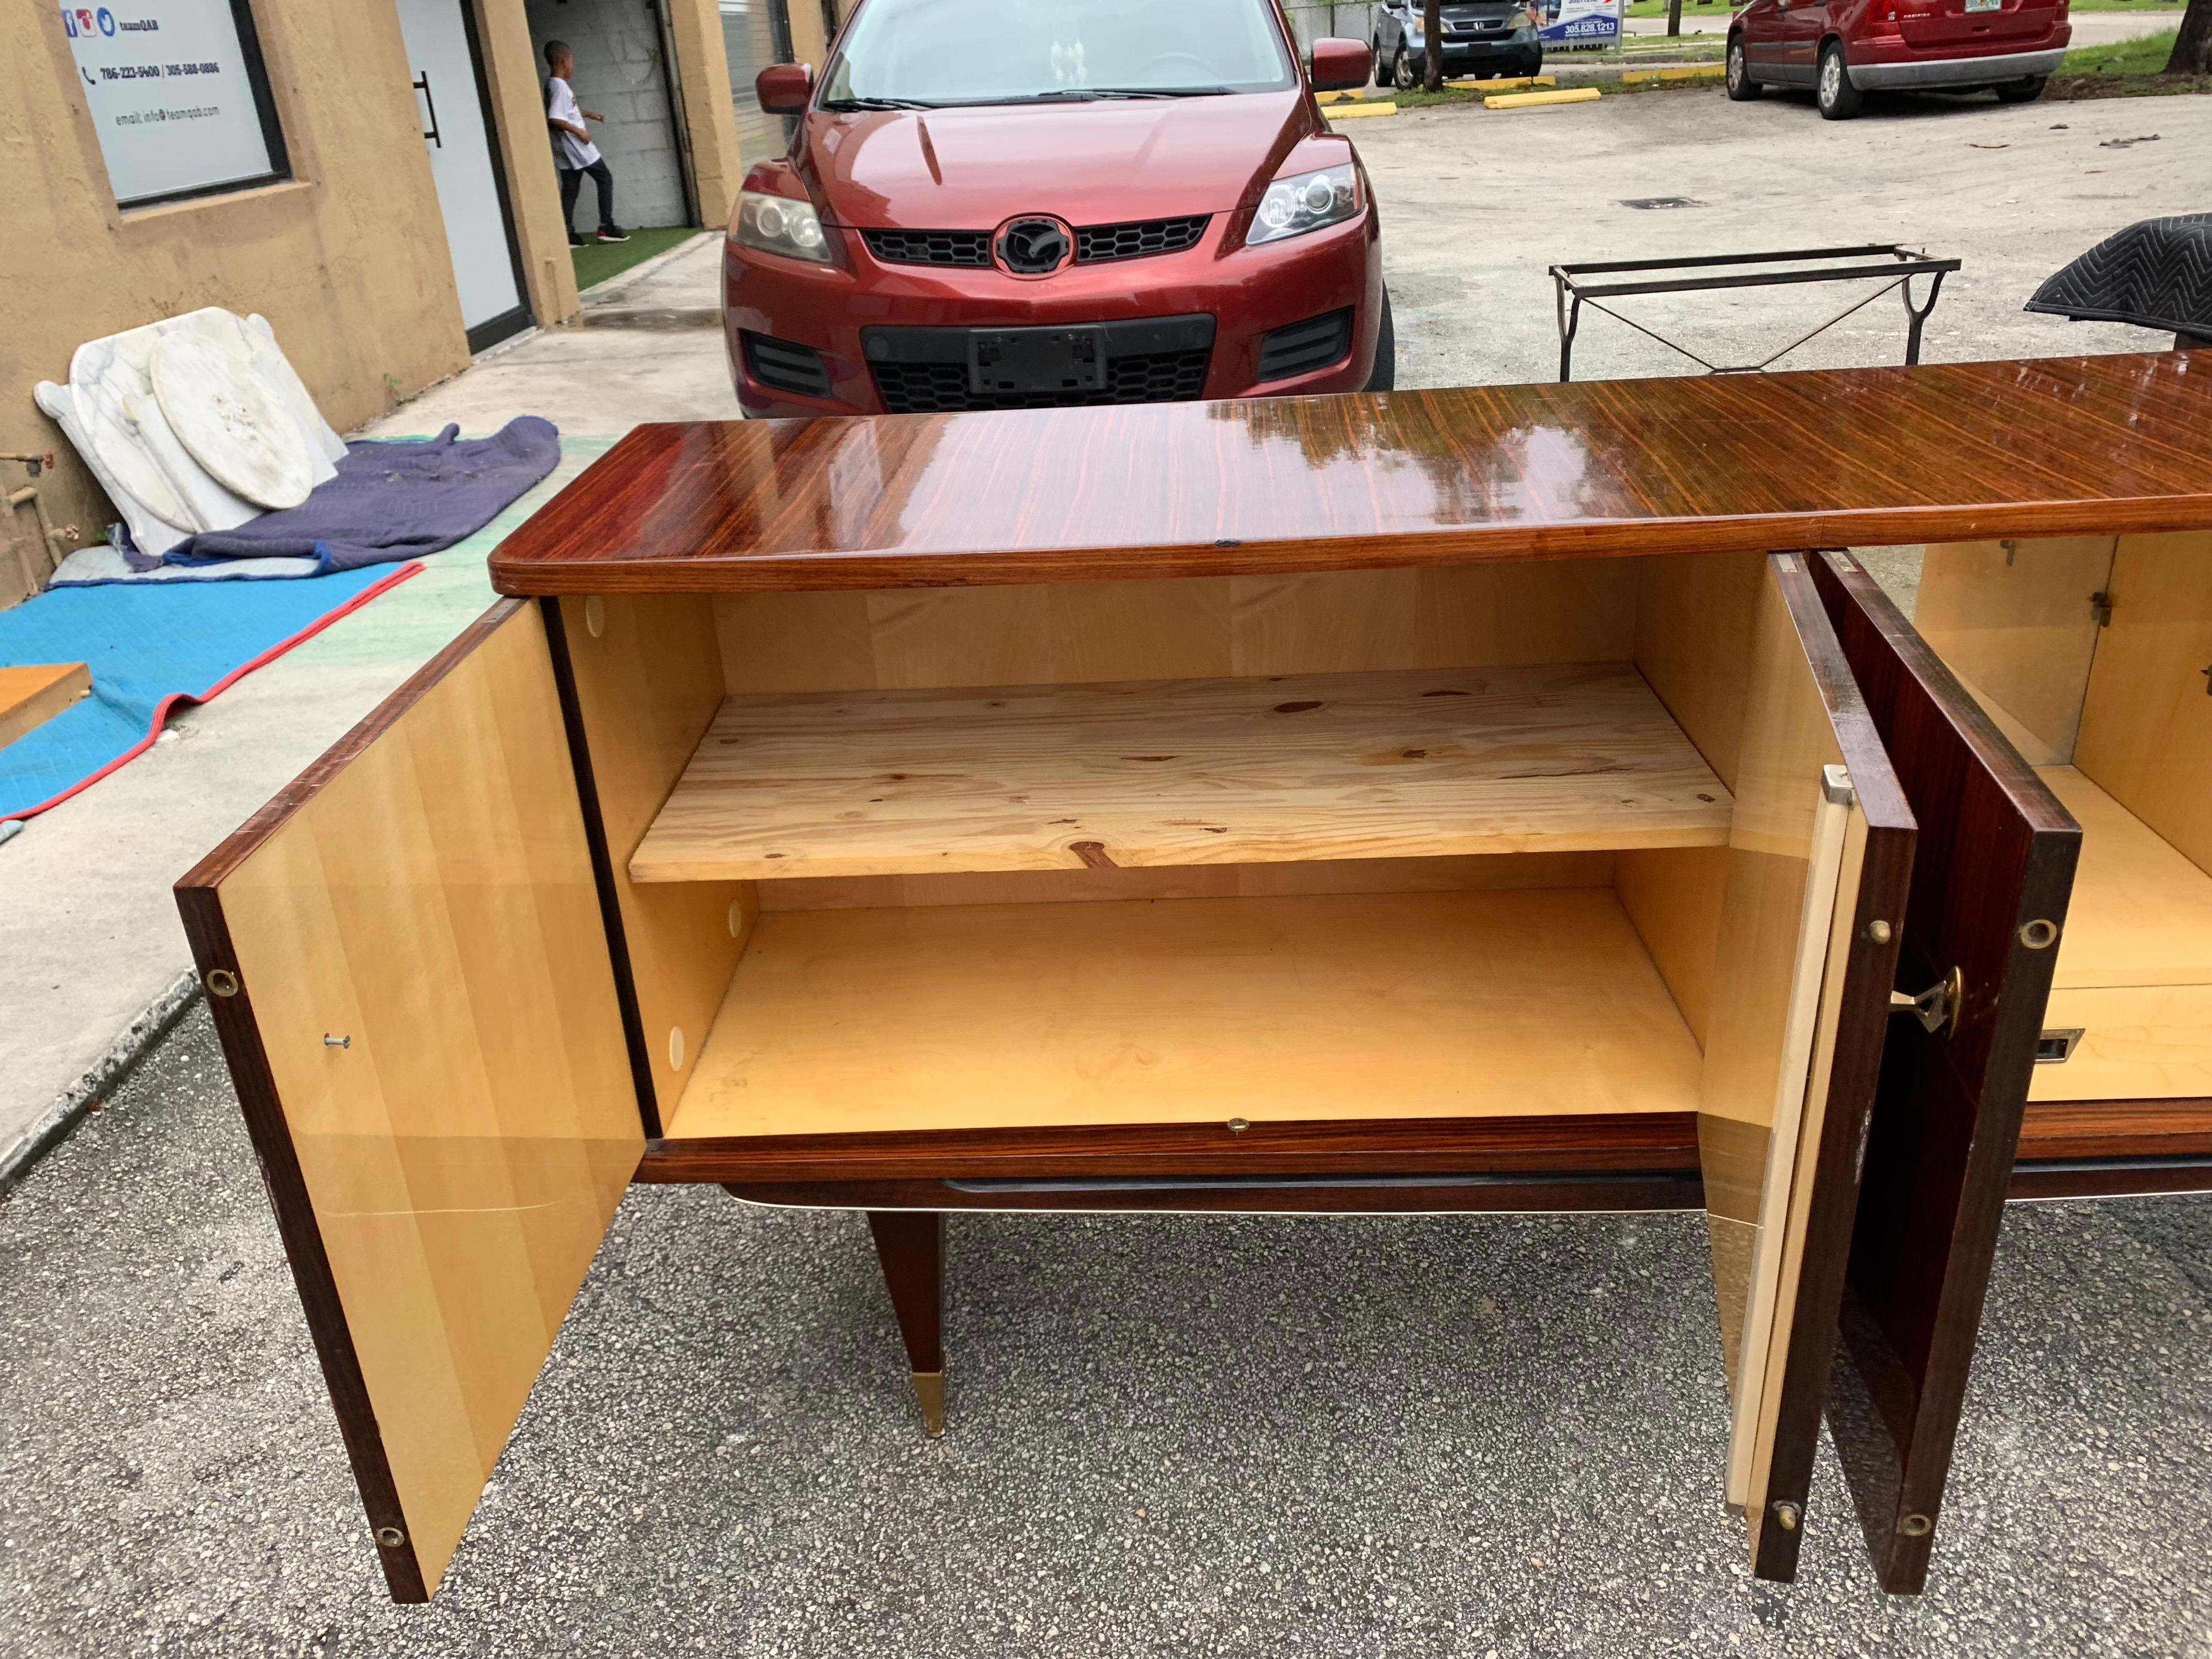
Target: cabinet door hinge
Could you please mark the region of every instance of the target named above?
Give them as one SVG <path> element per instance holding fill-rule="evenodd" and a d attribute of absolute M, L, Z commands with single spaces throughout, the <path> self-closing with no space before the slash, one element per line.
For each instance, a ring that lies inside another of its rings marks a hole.
<path fill-rule="evenodd" d="M 2100 590 L 2087 596 L 2096 626 L 2106 629 L 2111 625 L 2113 613 L 2113 601 L 2108 591 Z"/>

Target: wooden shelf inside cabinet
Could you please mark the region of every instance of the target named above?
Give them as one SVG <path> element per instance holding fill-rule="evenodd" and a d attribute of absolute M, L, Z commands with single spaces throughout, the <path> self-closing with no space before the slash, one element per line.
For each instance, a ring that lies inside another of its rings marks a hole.
<path fill-rule="evenodd" d="M 2028 1097 L 2033 1102 L 2201 1099 L 2212 1093 L 2212 878 L 2086 775 L 2071 766 L 2053 766 L 2038 773 L 2082 827 L 2081 850 L 2043 1024 L 2044 1035 L 2063 1047 L 2033 1070 Z"/>
<path fill-rule="evenodd" d="M 1008 688 L 843 692 L 728 698 L 629 865 L 633 881 L 656 882 L 1221 864 L 1724 844 L 1733 799 L 1632 665 L 1606 663 Z"/>
<path fill-rule="evenodd" d="M 2212 878 L 2086 775 L 2069 765 L 2038 768 L 2038 774 L 2083 828 L 2083 842 L 2054 978 L 2054 988 L 2212 985 Z"/>
<path fill-rule="evenodd" d="M 1696 1111 L 1702 1062 L 1699 1049 L 1612 889 L 1579 889 L 796 911 L 761 916 L 666 1133 L 669 1140 L 882 1130 Z"/>

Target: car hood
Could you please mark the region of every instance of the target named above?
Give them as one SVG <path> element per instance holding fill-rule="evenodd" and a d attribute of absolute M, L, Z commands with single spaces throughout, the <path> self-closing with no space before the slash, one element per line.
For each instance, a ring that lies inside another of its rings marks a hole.
<path fill-rule="evenodd" d="M 1000 106 L 914 112 L 811 112 L 800 161 L 817 200 L 836 221 L 858 228 L 988 230 L 1022 213 L 1054 214 L 1076 225 L 1224 211 L 1258 196 L 1294 144 L 1320 125 L 1303 91 L 1042 106 Z"/>

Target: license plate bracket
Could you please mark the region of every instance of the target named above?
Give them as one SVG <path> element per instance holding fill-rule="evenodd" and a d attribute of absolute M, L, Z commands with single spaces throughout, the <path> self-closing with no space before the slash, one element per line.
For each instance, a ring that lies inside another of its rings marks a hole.
<path fill-rule="evenodd" d="M 2002 0 L 1964 0 L 1964 10 L 1967 13 L 1982 13 L 2000 11 L 2002 8 Z"/>
<path fill-rule="evenodd" d="M 1107 357 L 1104 326 L 1095 325 L 969 331 L 969 375 L 971 392 L 992 395 L 1060 394 L 1100 390 L 1104 386 Z"/>

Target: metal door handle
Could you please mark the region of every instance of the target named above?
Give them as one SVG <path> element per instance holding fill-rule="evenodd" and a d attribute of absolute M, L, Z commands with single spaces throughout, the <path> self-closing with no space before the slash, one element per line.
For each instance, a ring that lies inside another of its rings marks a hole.
<path fill-rule="evenodd" d="M 1917 995 L 1892 990 L 1890 1007 L 1892 1013 L 1911 1013 L 1929 1033 L 1939 1033 L 1948 1024 L 1955 1035 L 1963 995 L 1962 969 L 1955 965 L 1943 979 Z"/>
<path fill-rule="evenodd" d="M 410 84 L 421 94 L 428 112 L 430 125 L 422 136 L 441 149 L 442 145 L 434 106 L 434 100 L 431 94 L 427 70 L 418 72 L 417 77 Z"/>

